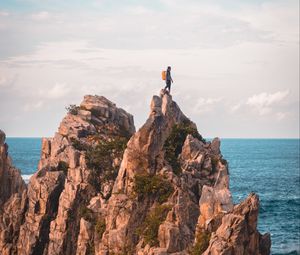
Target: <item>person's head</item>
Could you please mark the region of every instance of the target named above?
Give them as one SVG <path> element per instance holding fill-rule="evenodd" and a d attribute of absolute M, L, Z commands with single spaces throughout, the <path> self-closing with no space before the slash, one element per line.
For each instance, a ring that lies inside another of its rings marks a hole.
<path fill-rule="evenodd" d="M 170 71 L 171 70 L 171 66 L 168 66 L 167 69 L 168 70 Z"/>

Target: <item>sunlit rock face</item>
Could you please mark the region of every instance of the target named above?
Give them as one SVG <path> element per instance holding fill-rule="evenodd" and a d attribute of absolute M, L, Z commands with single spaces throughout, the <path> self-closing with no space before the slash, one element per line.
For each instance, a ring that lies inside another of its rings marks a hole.
<path fill-rule="evenodd" d="M 121 109 L 104 97 L 87 95 L 79 106 L 70 106 L 53 138 L 42 138 L 41 157 L 37 171 L 26 186 L 17 170 L 11 166 L 4 133 L 0 130 L 0 254 L 80 255 L 97 254 L 101 255 L 124 254 L 152 255 L 175 254 L 270 254 L 270 238 L 269 234 L 261 235 L 257 230 L 257 221 L 259 206 L 258 195 L 252 194 L 240 205 L 233 205 L 229 184 L 228 164 L 220 152 L 220 139 L 216 138 L 209 142 L 205 141 L 199 133 L 196 126 L 180 109 L 169 94 L 161 91 L 160 96 L 153 96 L 150 107 L 150 114 L 144 125 L 136 132 L 132 115 Z"/>

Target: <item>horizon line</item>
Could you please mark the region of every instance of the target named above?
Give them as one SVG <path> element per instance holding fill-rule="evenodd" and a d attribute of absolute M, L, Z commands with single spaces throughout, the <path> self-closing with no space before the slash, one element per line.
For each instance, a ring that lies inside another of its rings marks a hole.
<path fill-rule="evenodd" d="M 221 139 L 221 140 L 224 139 L 267 139 L 265 140 L 272 139 L 296 139 L 300 140 L 300 137 L 221 137 L 217 136 L 215 137 L 202 137 L 205 139 L 213 139 L 217 137 Z M 6 138 L 28 138 L 28 139 L 32 138 L 36 139 L 47 138 L 52 138 L 52 136 L 6 136 Z"/>

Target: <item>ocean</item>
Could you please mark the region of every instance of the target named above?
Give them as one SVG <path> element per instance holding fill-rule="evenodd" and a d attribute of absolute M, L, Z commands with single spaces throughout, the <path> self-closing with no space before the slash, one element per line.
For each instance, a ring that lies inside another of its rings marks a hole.
<path fill-rule="evenodd" d="M 222 139 L 222 153 L 229 163 L 230 179 L 230 187 L 235 204 L 236 203 L 246 198 L 249 193 L 253 191 L 257 193 L 260 197 L 261 205 L 259 217 L 258 228 L 261 233 L 270 232 L 272 241 L 272 255 L 296 255 L 300 254 L 300 181 L 299 158 L 299 139 Z M 23 178 L 27 181 L 36 170 L 39 158 L 40 158 L 41 138 L 7 138 L 7 142 L 9 146 L 9 153 L 13 160 L 14 165 L 21 169 Z"/>

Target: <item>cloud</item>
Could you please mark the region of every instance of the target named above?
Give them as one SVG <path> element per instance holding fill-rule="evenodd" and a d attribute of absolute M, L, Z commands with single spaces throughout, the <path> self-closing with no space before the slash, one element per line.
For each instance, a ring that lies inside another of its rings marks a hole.
<path fill-rule="evenodd" d="M 276 115 L 277 120 L 280 121 L 284 119 L 290 115 L 290 113 L 286 112 L 277 112 Z"/>
<path fill-rule="evenodd" d="M 45 11 L 40 11 L 42 12 L 35 13 L 31 15 L 31 18 L 36 21 L 44 21 L 49 19 L 50 17 L 50 16 L 49 12 Z"/>
<path fill-rule="evenodd" d="M 1 72 L 1 67 L 0 70 L 0 89 L 2 86 L 2 88 L 6 87 L 4 88 L 12 87 L 14 84 L 17 78 L 17 75 L 7 74 Z"/>
<path fill-rule="evenodd" d="M 36 46 L 46 41 L 73 40 L 84 39 L 93 43 L 93 45 L 101 48 L 120 49 L 177 49 L 222 48 L 249 42 L 268 42 L 271 38 L 265 35 L 272 32 L 261 30 L 258 26 L 253 27 L 249 21 L 233 15 L 225 9 L 217 8 L 199 2 L 189 1 L 186 5 L 179 1 L 161 1 L 156 9 L 150 7 L 144 2 L 138 5 L 133 5 L 117 7 L 114 11 L 106 9 L 107 3 L 102 3 L 97 13 L 93 9 L 76 11 L 61 10 L 57 12 L 45 10 L 30 14 L 14 13 L 8 21 L 9 30 L 3 34 L 5 44 L 1 45 L 5 54 L 13 54 L 28 45 Z"/>
<path fill-rule="evenodd" d="M 35 110 L 41 109 L 44 104 L 44 102 L 43 101 L 39 101 L 37 102 L 29 103 L 25 104 L 23 109 L 25 112 L 29 112 Z"/>
<path fill-rule="evenodd" d="M 193 112 L 196 113 L 204 113 L 212 111 L 214 108 L 222 99 L 221 97 L 217 98 L 203 98 L 201 97 L 197 99 L 196 103 L 192 106 L 193 108 Z"/>
<path fill-rule="evenodd" d="M 230 107 L 230 112 L 233 113 L 237 112 L 241 107 L 242 105 L 241 101 L 240 103 L 238 103 Z"/>
<path fill-rule="evenodd" d="M 2 87 L 7 86 L 7 78 L 5 76 L 1 76 L 0 74 L 0 87 L 2 86 L 4 86 Z"/>
<path fill-rule="evenodd" d="M 10 15 L 10 13 L 6 11 L 1 11 L 0 9 L 0 16 L 6 17 Z"/>
<path fill-rule="evenodd" d="M 66 83 L 55 83 L 53 87 L 48 91 L 45 91 L 41 92 L 42 95 L 49 99 L 58 99 L 63 97 L 69 93 L 70 89 L 67 85 Z"/>
<path fill-rule="evenodd" d="M 29 0 L 32 7 L 9 9 L 9 14 L 0 15 L 0 115 L 2 120 L 11 115 L 17 115 L 25 105 L 29 112 L 22 114 L 20 122 L 28 123 L 28 131 L 24 131 L 21 125 L 2 121 L 0 124 L 16 131 L 15 135 L 37 135 L 30 126 L 36 120 L 55 115 L 52 121 L 39 122 L 35 130 L 44 135 L 52 135 L 65 112 L 64 108 L 67 104 L 80 102 L 84 94 L 97 94 L 106 96 L 120 106 L 129 109 L 134 116 L 137 126 L 144 123 L 151 95 L 157 94 L 164 85 L 159 74 L 167 65 L 171 65 L 174 82 L 172 86 L 172 95 L 187 116 L 191 116 L 195 122 L 199 121 L 204 133 L 212 136 L 226 134 L 246 137 L 254 132 L 253 123 L 266 127 L 258 130 L 260 136 L 270 136 L 269 126 L 276 119 L 283 119 L 274 130 L 274 136 L 286 136 L 291 130 L 295 133 L 297 127 L 285 113 L 290 112 L 290 116 L 295 116 L 295 124 L 299 119 L 297 109 L 299 98 L 299 45 L 294 43 L 298 40 L 298 0 L 250 1 L 186 0 L 120 1 L 98 0 L 88 1 L 83 5 L 76 1 Z M 290 91 L 289 100 L 280 99 L 274 92 Z M 262 97 L 252 91 L 267 91 Z M 265 117 L 259 119 L 256 114 L 250 114 L 254 110 Z M 30 111 L 35 109 L 34 118 L 30 116 Z M 204 119 L 198 113 L 207 113 Z M 241 116 L 245 126 L 241 127 Z"/>
<path fill-rule="evenodd" d="M 275 93 L 271 94 L 265 93 L 265 92 L 258 94 L 252 96 L 248 98 L 246 104 L 252 107 L 256 110 L 258 111 L 259 115 L 265 115 L 271 112 L 272 110 L 272 106 L 276 103 L 278 103 L 282 101 L 286 98 L 289 93 L 289 91 L 287 90 L 285 91 L 279 91 Z"/>

